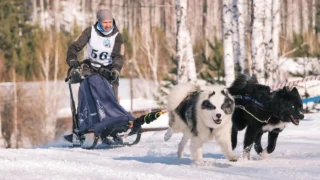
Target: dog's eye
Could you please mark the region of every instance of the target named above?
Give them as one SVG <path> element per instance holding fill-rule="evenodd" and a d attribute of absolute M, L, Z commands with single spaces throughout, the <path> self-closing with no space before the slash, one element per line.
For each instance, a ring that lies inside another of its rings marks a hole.
<path fill-rule="evenodd" d="M 291 108 L 294 109 L 295 107 L 293 104 Z"/>
<path fill-rule="evenodd" d="M 203 101 L 203 102 L 201 106 L 202 110 L 203 109 L 213 110 L 217 108 L 208 100 L 207 100 Z"/>

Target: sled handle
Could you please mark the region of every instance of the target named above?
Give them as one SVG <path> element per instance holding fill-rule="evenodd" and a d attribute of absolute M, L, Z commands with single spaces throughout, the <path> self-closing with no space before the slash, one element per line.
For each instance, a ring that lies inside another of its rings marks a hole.
<path fill-rule="evenodd" d="M 92 63 L 95 64 L 102 66 L 104 66 L 102 63 L 90 60 L 91 59 L 86 59 L 81 62 L 79 62 L 79 66 L 80 68 L 82 64 L 88 64 L 90 67 Z M 71 78 L 70 74 L 72 69 L 74 69 L 73 67 L 69 67 L 68 71 L 67 72 L 67 77 L 65 78 L 65 82 L 66 82 L 71 79 Z"/>

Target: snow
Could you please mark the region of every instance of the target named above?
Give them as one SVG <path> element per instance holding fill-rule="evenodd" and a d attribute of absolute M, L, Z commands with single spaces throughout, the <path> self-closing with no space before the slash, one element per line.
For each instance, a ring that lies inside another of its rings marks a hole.
<path fill-rule="evenodd" d="M 108 179 L 112 180 L 125 179 L 140 179 L 144 180 L 171 179 L 240 179 L 309 179 L 320 179 L 320 114 L 307 114 L 305 120 L 301 121 L 299 126 L 295 126 L 291 124 L 281 133 L 278 139 L 278 144 L 275 151 L 266 159 L 262 160 L 252 151 L 252 160 L 248 161 L 240 158 L 239 162 L 230 162 L 225 159 L 215 142 L 209 142 L 204 145 L 204 165 L 199 165 L 195 164 L 191 161 L 189 148 L 186 148 L 185 154 L 185 158 L 180 159 L 176 157 L 177 146 L 182 136 L 181 134 L 174 134 L 172 138 L 167 143 L 163 139 L 165 131 L 149 132 L 143 133 L 140 143 L 131 147 L 127 147 L 107 149 L 100 148 L 93 150 L 85 150 L 78 148 L 69 148 L 68 143 L 62 141 L 56 142 L 46 146 L 20 149 L 0 149 L 0 179 Z M 167 126 L 167 117 L 164 115 L 154 123 L 163 126 Z M 237 155 L 241 155 L 241 149 L 242 143 L 239 143 L 235 151 Z M 239 136 L 239 142 L 242 142 L 243 136 L 243 130 Z M 263 144 L 266 144 L 266 135 L 263 136 Z"/>

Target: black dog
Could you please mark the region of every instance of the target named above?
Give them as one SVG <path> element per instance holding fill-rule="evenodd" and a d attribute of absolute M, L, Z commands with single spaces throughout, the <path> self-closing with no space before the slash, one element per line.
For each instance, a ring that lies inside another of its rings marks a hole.
<path fill-rule="evenodd" d="M 296 125 L 299 125 L 299 120 L 305 118 L 301 111 L 302 111 L 302 101 L 298 91 L 295 87 L 291 91 L 287 87 L 270 93 L 270 87 L 264 85 L 258 84 L 258 81 L 253 77 L 246 75 L 240 74 L 228 89 L 231 95 L 235 96 L 235 100 L 236 108 L 233 114 L 232 119 L 233 124 L 232 129 L 232 148 L 235 149 L 237 144 L 237 137 L 238 131 L 240 131 L 247 127 L 245 134 L 243 157 L 250 159 L 250 151 L 254 142 L 255 144 L 255 151 L 262 156 L 266 156 L 274 151 L 279 133 L 285 128 L 286 124 L 291 122 Z M 266 149 L 264 151 L 261 145 L 261 139 L 264 132 L 268 132 L 268 144 Z"/>

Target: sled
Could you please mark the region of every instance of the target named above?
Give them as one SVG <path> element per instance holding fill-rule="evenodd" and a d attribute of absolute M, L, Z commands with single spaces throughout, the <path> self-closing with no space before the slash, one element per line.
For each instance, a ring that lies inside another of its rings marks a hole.
<path fill-rule="evenodd" d="M 119 147 L 126 146 L 131 146 L 139 143 L 141 138 L 142 130 L 141 125 L 145 123 L 149 124 L 165 112 L 164 110 L 160 110 L 148 113 L 148 114 L 140 116 L 139 118 L 135 118 L 129 113 L 119 104 L 118 100 L 114 95 L 110 82 L 97 73 L 93 73 L 83 77 L 82 69 L 84 62 L 88 67 L 92 68 L 91 63 L 95 63 L 101 65 L 100 63 L 86 60 L 81 62 L 79 68 L 73 69 L 74 68 L 69 68 L 65 82 L 67 82 L 69 88 L 72 117 L 72 134 L 63 136 L 65 140 L 73 144 L 73 147 L 80 147 L 84 149 L 92 149 L 96 147 L 100 140 L 102 144 Z M 76 106 L 72 89 L 72 85 L 80 83 L 78 95 L 78 104 Z"/>

